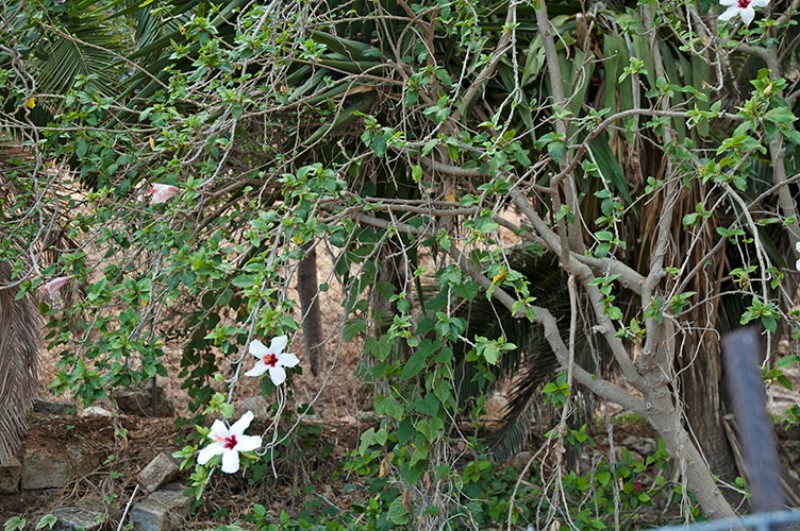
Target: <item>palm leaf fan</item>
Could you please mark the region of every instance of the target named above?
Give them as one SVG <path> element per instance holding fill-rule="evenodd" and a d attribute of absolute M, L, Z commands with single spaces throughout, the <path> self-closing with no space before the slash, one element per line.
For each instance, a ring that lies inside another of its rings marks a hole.
<path fill-rule="evenodd" d="M 541 386 L 555 377 L 561 366 L 545 338 L 542 327 L 523 319 L 515 319 L 507 309 L 480 296 L 468 305 L 463 315 L 467 322 L 466 336 L 480 335 L 492 340 L 503 336 L 506 341 L 516 344 L 518 349 L 505 353 L 493 371 L 497 383 L 508 381 L 513 382 L 509 395 L 509 401 L 499 428 L 487 441 L 497 459 L 506 460 L 526 443 L 534 416 L 541 418 Z M 536 297 L 536 304 L 548 308 L 562 326 L 565 343 L 568 339 L 570 304 L 566 275 L 554 255 L 540 255 L 523 248 L 516 248 L 509 253 L 509 263 L 514 270 L 529 278 L 531 294 Z M 466 360 L 469 346 L 463 343 L 453 347 L 457 361 L 456 378 L 461 409 L 483 391 L 477 382 L 478 371 L 474 364 Z M 603 357 L 600 345 L 592 345 L 588 334 L 580 332 L 576 335 L 575 362 L 594 372 L 600 371 Z M 591 323 L 588 318 L 580 317 L 579 328 L 588 329 Z M 574 393 L 585 406 L 588 394 Z"/>

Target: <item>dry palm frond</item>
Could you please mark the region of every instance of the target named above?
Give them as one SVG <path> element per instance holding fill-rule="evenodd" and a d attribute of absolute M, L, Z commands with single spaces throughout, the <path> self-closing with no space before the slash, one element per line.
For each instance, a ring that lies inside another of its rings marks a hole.
<path fill-rule="evenodd" d="M 0 463 L 4 463 L 15 454 L 19 446 L 26 424 L 26 415 L 32 402 L 37 376 L 38 349 L 40 344 L 40 332 L 41 318 L 31 299 L 26 296 L 16 301 L 18 287 L 9 283 L 11 277 L 8 263 L 0 263 Z"/>

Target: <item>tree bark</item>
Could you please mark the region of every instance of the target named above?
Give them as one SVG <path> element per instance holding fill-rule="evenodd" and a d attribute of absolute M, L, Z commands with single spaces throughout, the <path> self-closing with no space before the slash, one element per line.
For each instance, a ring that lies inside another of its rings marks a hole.
<path fill-rule="evenodd" d="M 320 364 L 324 354 L 324 340 L 321 321 L 321 312 L 320 312 L 316 256 L 316 249 L 312 241 L 302 246 L 306 256 L 298 263 L 298 282 L 297 286 L 301 304 L 302 318 L 301 324 L 303 332 L 304 344 L 312 374 L 316 376 L 320 369 Z"/>
<path fill-rule="evenodd" d="M 681 374 L 681 398 L 685 407 L 685 415 L 695 437 L 699 444 L 713 474 L 728 484 L 733 484 L 738 474 L 736 462 L 723 425 L 722 417 L 724 413 L 721 402 L 720 384 L 721 380 L 721 360 L 718 345 L 709 345 Z M 728 500 L 735 505 L 741 502 L 741 495 L 731 489 L 724 489 L 723 492 Z"/>
<path fill-rule="evenodd" d="M 665 384 L 660 393 L 656 390 L 653 394 L 659 396 L 648 401 L 652 412 L 647 415 L 649 421 L 663 439 L 667 449 L 674 458 L 685 461 L 685 468 L 684 475 L 687 486 L 697 499 L 705 514 L 710 520 L 735 516 L 733 509 L 721 492 L 710 470 L 706 465 L 700 452 L 692 441 L 682 423 L 680 415 L 673 402 L 668 390 Z"/>

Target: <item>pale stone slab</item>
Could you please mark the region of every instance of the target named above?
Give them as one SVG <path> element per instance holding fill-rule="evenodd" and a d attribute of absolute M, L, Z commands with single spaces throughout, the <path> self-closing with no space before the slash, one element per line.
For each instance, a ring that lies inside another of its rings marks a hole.
<path fill-rule="evenodd" d="M 161 452 L 138 474 L 137 479 L 138 484 L 148 493 L 156 492 L 161 486 L 173 480 L 179 472 L 179 465 L 168 455 L 164 452 Z"/>
<path fill-rule="evenodd" d="M 183 495 L 184 485 L 171 484 L 165 488 L 151 494 L 132 508 L 130 515 L 130 522 L 136 531 L 169 531 L 175 529 L 183 529 L 185 525 L 185 518 L 191 506 L 193 497 Z"/>

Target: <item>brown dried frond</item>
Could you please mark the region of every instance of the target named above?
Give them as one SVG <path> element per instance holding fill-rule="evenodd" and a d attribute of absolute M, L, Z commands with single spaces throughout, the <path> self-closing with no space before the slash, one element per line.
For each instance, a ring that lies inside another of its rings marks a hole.
<path fill-rule="evenodd" d="M 0 263 L 0 463 L 4 463 L 17 452 L 26 424 L 26 416 L 31 406 L 37 380 L 38 350 L 40 344 L 41 316 L 28 295 L 15 301 L 19 288 L 11 282 L 11 269 L 8 263 Z"/>

